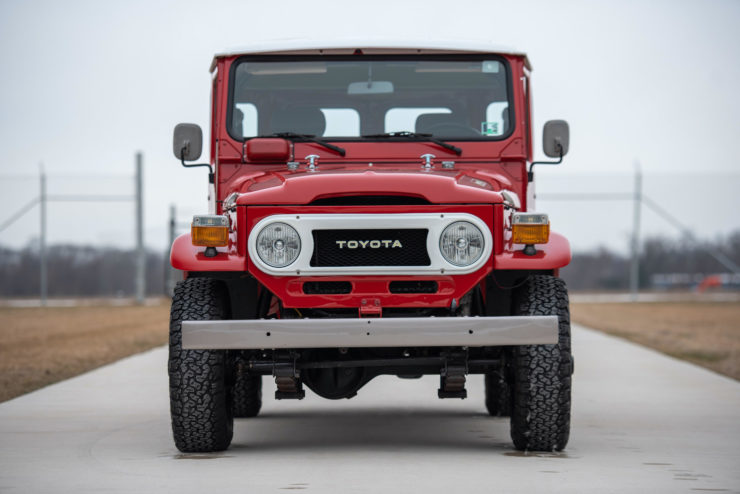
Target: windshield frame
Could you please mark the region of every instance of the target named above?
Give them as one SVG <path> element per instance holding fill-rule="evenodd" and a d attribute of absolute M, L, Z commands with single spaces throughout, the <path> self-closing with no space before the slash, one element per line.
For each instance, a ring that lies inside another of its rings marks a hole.
<path fill-rule="evenodd" d="M 509 127 L 504 134 L 497 136 L 465 137 L 450 137 L 443 135 L 434 135 L 434 137 L 447 141 L 476 142 L 499 142 L 510 138 L 516 129 L 517 117 L 514 94 L 512 69 L 508 59 L 500 54 L 482 52 L 473 54 L 431 54 L 417 55 L 413 54 L 393 55 L 245 55 L 237 57 L 230 65 L 228 79 L 227 108 L 225 116 L 221 120 L 230 138 L 241 143 L 260 136 L 240 137 L 232 133 L 232 123 L 234 104 L 234 89 L 237 69 L 240 64 L 246 62 L 301 62 L 324 61 L 433 61 L 472 61 L 495 60 L 501 63 L 505 71 L 505 81 L 509 114 Z M 377 138 L 357 136 L 347 137 L 315 136 L 325 141 L 350 142 L 408 142 L 413 139 L 398 137 L 385 137 Z"/>

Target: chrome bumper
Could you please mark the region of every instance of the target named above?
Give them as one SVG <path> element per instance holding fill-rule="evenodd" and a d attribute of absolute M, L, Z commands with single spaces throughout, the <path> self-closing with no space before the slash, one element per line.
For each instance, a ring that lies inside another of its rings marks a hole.
<path fill-rule="evenodd" d="M 184 349 L 282 349 L 315 348 L 385 347 L 464 346 L 470 347 L 537 344 L 555 344 L 558 340 L 558 316 L 513 316 L 507 317 L 382 318 L 231 320 L 186 321 L 182 322 L 182 345 Z"/>

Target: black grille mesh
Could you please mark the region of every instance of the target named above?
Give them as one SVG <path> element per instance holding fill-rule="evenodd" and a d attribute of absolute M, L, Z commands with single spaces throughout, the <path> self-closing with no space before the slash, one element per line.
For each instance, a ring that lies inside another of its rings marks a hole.
<path fill-rule="evenodd" d="M 314 282 L 307 282 L 303 284 L 303 292 L 306 294 L 349 294 L 352 290 L 351 282 L 331 281 L 320 282 L 316 281 Z"/>
<path fill-rule="evenodd" d="M 428 229 L 368 229 L 356 230 L 348 229 L 346 230 L 313 230 L 314 249 L 310 265 L 314 267 L 361 266 L 429 266 L 431 262 L 427 252 L 426 245 Z"/>

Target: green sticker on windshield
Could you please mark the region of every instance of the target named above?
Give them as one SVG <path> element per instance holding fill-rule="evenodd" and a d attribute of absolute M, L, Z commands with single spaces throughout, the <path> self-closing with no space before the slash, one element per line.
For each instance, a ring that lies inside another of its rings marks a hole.
<path fill-rule="evenodd" d="M 481 135 L 500 135 L 499 126 L 499 122 L 488 122 L 484 121 L 481 125 Z"/>

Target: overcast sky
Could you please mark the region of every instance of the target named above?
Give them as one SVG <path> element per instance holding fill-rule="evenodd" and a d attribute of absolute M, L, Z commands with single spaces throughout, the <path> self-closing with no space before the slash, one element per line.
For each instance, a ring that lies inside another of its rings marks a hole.
<path fill-rule="evenodd" d="M 645 174 L 646 193 L 702 237 L 715 237 L 740 228 L 740 167 L 735 153 L 740 131 L 740 2 L 733 0 L 675 1 L 454 1 L 226 1 L 192 2 L 176 1 L 0 1 L 0 224 L 39 193 L 36 176 L 41 161 L 49 175 L 49 194 L 132 192 L 133 154 L 140 149 L 145 155 L 146 243 L 153 248 L 165 249 L 168 205 L 177 205 L 182 223 L 195 213 L 207 211 L 204 169 L 183 170 L 171 154 L 171 130 L 177 122 L 195 122 L 208 129 L 209 65 L 215 51 L 278 39 L 391 38 L 401 40 L 461 39 L 510 46 L 528 53 L 533 64 L 534 120 L 538 130 L 548 119 L 565 118 L 571 125 L 570 153 L 561 167 L 540 167 L 537 192 L 630 192 L 636 159 Z M 578 251 L 602 245 L 626 250 L 632 215 L 631 203 L 561 202 L 539 200 L 538 209 L 550 213 L 554 229 L 565 233 Z M 49 241 L 133 246 L 133 204 L 53 203 L 49 213 Z M 38 209 L 34 209 L 0 234 L 0 244 L 19 247 L 38 235 Z M 649 211 L 644 212 L 643 234 L 677 235 L 675 228 Z"/>

